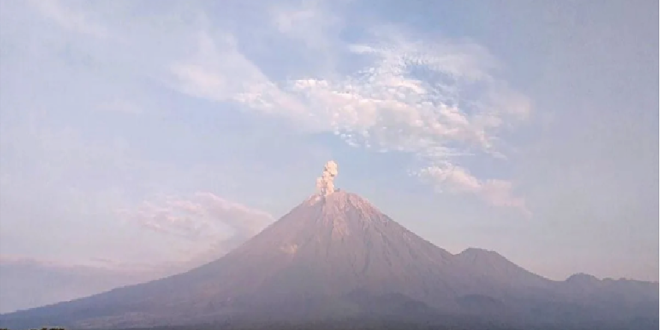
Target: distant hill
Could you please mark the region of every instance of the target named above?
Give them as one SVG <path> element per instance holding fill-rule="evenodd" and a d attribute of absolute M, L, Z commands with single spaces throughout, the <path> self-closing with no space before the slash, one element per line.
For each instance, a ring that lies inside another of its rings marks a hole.
<path fill-rule="evenodd" d="M 54 264 L 49 264 L 31 260 L 19 259 L 21 260 L 0 260 L 0 309 L 0 313 L 6 313 L 84 297 L 94 294 L 104 292 L 117 287 L 139 283 L 156 278 L 156 274 L 136 272 L 122 272 L 106 268 L 87 266 L 69 266 Z"/>
<path fill-rule="evenodd" d="M 339 324 L 343 322 L 400 322 L 417 326 L 432 325 L 472 324 L 473 328 L 522 327 L 569 329 L 575 327 L 658 329 L 658 283 L 618 280 L 601 280 L 585 275 L 576 275 L 565 281 L 552 281 L 525 270 L 495 252 L 469 248 L 456 256 L 414 234 L 391 219 L 362 197 L 341 190 L 325 195 L 313 195 L 263 231 L 220 259 L 184 273 L 147 283 L 125 287 L 89 297 L 0 316 L 0 327 L 21 328 L 55 324 L 78 328 L 118 328 L 205 324 L 225 325 L 270 324 Z"/>

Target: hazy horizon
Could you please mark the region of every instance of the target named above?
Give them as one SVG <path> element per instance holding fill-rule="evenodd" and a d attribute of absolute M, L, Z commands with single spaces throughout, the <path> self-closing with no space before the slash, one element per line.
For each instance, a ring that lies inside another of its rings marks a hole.
<path fill-rule="evenodd" d="M 345 0 L 255 2 L 169 1 L 0 1 L 0 265 L 26 261 L 55 269 L 75 266 L 100 267 L 113 272 L 168 274 L 217 258 L 262 230 L 315 192 L 316 179 L 329 159 L 339 164 L 335 187 L 362 195 L 404 227 L 454 254 L 472 246 L 495 251 L 528 270 L 559 281 L 579 272 L 601 277 L 659 281 L 658 129 L 658 3 L 653 1 L 507 2 L 408 2 Z"/>

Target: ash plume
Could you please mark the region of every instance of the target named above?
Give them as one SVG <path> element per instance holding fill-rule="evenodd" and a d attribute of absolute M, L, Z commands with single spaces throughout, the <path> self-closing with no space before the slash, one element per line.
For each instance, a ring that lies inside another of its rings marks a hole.
<path fill-rule="evenodd" d="M 334 184 L 333 182 L 338 173 L 337 163 L 331 160 L 331 161 L 327 162 L 322 173 L 321 177 L 317 178 L 316 187 L 317 185 L 317 192 L 322 196 L 327 196 L 333 193 L 335 189 L 334 188 Z"/>

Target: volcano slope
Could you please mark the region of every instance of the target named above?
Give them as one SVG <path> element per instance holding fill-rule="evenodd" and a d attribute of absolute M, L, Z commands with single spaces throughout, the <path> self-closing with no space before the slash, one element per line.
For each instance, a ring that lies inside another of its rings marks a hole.
<path fill-rule="evenodd" d="M 430 324 L 460 324 L 470 322 L 526 327 L 535 325 L 547 327 L 567 328 L 574 326 L 658 328 L 658 284 L 623 280 L 601 280 L 585 275 L 576 275 L 565 281 L 552 281 L 522 269 L 495 252 L 471 248 L 454 255 L 430 243 L 401 226 L 360 196 L 342 191 L 335 191 L 328 194 L 313 195 L 256 236 L 218 260 L 181 274 L 142 284 L 120 288 L 89 297 L 0 316 L 0 327 L 16 328 L 61 325 L 77 328 L 117 328 L 218 323 L 265 322 L 284 322 L 297 323 L 354 319 L 392 320 Z"/>

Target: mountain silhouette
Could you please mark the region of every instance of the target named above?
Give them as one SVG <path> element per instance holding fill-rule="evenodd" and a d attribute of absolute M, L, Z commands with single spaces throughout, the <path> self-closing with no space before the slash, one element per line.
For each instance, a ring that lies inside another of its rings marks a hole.
<path fill-rule="evenodd" d="M 181 274 L 142 284 L 124 287 L 84 298 L 0 316 L 0 328 L 40 327 L 53 324 L 81 328 L 116 328 L 182 325 L 249 320 L 267 322 L 302 322 L 320 320 L 344 320 L 354 318 L 436 323 L 483 321 L 487 324 L 536 325 L 564 327 L 585 324 L 595 326 L 615 325 L 658 328 L 658 283 L 618 280 L 600 280 L 587 275 L 575 275 L 564 281 L 552 281 L 521 268 L 495 252 L 471 248 L 454 255 L 414 234 L 381 212 L 363 197 L 344 191 L 335 191 L 310 197 L 263 231 L 220 259 Z"/>

